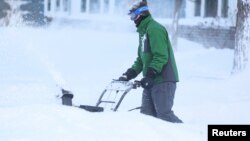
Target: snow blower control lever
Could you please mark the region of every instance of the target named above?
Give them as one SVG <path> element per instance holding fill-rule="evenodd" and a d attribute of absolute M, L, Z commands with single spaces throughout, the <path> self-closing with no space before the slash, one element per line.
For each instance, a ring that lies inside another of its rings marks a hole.
<path fill-rule="evenodd" d="M 110 110 L 115 111 L 113 112 L 117 111 L 124 98 L 130 90 L 135 89 L 141 86 L 141 82 L 136 80 L 133 82 L 127 81 L 123 81 L 113 80 L 103 91 L 99 97 L 95 106 L 83 105 L 77 106 L 73 104 L 72 105 L 73 93 L 67 90 L 61 89 L 63 95 L 62 96 L 62 103 L 63 105 L 79 107 L 79 108 L 92 112 L 103 112 L 104 110 L 104 108 L 99 106 L 102 105 L 106 106 L 108 105 L 110 106 Z M 117 99 L 118 95 L 120 97 Z"/>

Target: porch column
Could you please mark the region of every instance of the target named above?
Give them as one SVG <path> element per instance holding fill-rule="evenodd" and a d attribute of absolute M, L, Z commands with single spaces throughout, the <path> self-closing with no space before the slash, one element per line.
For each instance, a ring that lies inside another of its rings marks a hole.
<path fill-rule="evenodd" d="M 217 14 L 218 17 L 221 17 L 222 4 L 222 0 L 218 0 Z"/>
<path fill-rule="evenodd" d="M 186 18 L 193 18 L 195 14 L 195 3 L 191 1 L 187 0 L 189 1 L 186 1 L 186 9 L 185 7 Z M 189 12 L 190 11 L 192 12 Z"/>
<path fill-rule="evenodd" d="M 201 16 L 202 18 L 205 17 L 205 0 L 201 0 Z"/>
<path fill-rule="evenodd" d="M 103 14 L 104 12 L 104 0 L 100 0 L 100 14 Z"/>
<path fill-rule="evenodd" d="M 90 0 L 86 0 L 86 13 L 89 14 L 90 10 Z"/>
<path fill-rule="evenodd" d="M 109 14 L 114 14 L 115 6 L 115 0 L 109 0 Z"/>
<path fill-rule="evenodd" d="M 60 13 L 63 12 L 63 0 L 60 0 L 60 4 L 59 11 Z"/>

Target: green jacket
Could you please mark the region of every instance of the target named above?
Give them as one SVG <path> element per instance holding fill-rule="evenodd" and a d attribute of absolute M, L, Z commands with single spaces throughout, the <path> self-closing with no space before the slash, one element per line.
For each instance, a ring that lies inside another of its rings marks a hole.
<path fill-rule="evenodd" d="M 157 22 L 150 16 L 149 16 L 143 20 L 137 28 L 137 32 L 139 33 L 139 40 L 138 55 L 132 67 L 137 73 L 138 74 L 142 72 L 144 77 L 146 74 L 149 66 L 156 70 L 158 74 L 154 81 L 155 83 L 168 82 L 177 82 L 179 81 L 177 68 L 173 51 L 169 40 L 167 31 L 164 26 L 163 26 Z"/>

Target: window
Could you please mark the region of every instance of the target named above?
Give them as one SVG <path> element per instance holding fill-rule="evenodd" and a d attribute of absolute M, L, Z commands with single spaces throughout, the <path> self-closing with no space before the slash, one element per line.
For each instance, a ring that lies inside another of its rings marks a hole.
<path fill-rule="evenodd" d="M 86 0 L 81 0 L 81 12 L 86 12 Z"/>
<path fill-rule="evenodd" d="M 107 13 L 109 10 L 109 0 L 104 0 L 104 11 L 102 12 Z"/>
<path fill-rule="evenodd" d="M 221 16 L 223 17 L 228 17 L 228 0 L 222 0 Z"/>
<path fill-rule="evenodd" d="M 195 0 L 195 11 L 194 16 L 201 16 L 201 0 Z"/>
<path fill-rule="evenodd" d="M 60 7 L 60 0 L 56 0 L 56 11 L 59 11 Z"/>
<path fill-rule="evenodd" d="M 90 3 L 90 13 L 99 13 L 100 11 L 100 0 L 91 0 Z"/>
<path fill-rule="evenodd" d="M 216 17 L 217 16 L 218 6 L 218 0 L 206 0 L 205 3 L 205 17 Z"/>
<path fill-rule="evenodd" d="M 47 7 L 47 11 L 50 11 L 51 9 L 51 0 L 48 0 Z"/>
<path fill-rule="evenodd" d="M 68 11 L 68 0 L 63 0 L 63 11 L 66 11 L 64 12 Z"/>

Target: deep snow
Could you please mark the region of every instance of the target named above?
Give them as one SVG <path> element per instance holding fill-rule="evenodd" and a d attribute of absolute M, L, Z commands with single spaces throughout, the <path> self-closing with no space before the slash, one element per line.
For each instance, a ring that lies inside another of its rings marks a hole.
<path fill-rule="evenodd" d="M 231 75 L 233 59 L 233 50 L 223 49 L 205 48 L 201 45 L 179 38 L 179 47 L 175 54 L 180 76 L 180 81 L 177 86 L 174 108 L 174 112 L 183 120 L 185 124 L 173 124 L 141 114 L 137 111 L 128 112 L 126 110 L 139 106 L 142 89 L 132 90 L 125 98 L 118 112 L 106 111 L 102 113 L 90 113 L 81 109 L 61 105 L 61 101 L 56 96 L 60 91 L 60 87 L 71 90 L 74 94 L 73 103 L 80 104 L 95 105 L 97 99 L 102 91 L 112 79 L 118 78 L 127 68 L 131 66 L 136 56 L 138 38 L 134 28 L 129 27 L 113 28 L 117 30 L 110 30 L 110 28 L 93 26 L 89 27 L 76 27 L 52 26 L 38 29 L 24 27 L 20 28 L 12 27 L 7 28 L 0 27 L 0 83 L 0 139 L 6 141 L 76 141 L 80 140 L 97 141 L 153 141 L 151 140 L 162 141 L 168 140 L 173 141 L 207 141 L 207 124 L 250 124 L 250 103 L 249 86 L 250 72 L 249 68 L 239 74 Z"/>

